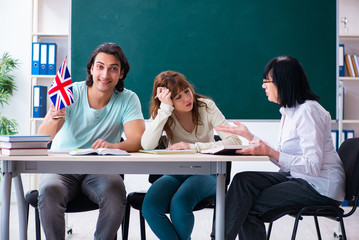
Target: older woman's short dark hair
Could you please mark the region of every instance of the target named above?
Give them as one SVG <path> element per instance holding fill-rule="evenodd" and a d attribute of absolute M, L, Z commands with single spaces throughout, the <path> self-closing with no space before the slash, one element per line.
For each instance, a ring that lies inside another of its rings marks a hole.
<path fill-rule="evenodd" d="M 122 92 L 124 89 L 124 81 L 130 69 L 130 66 L 128 61 L 120 46 L 114 43 L 103 43 L 94 50 L 91 55 L 88 62 L 87 67 L 87 74 L 86 85 L 88 86 L 92 86 L 93 84 L 93 78 L 91 72 L 91 68 L 97 55 L 102 52 L 104 53 L 113 55 L 120 61 L 121 65 L 121 71 L 123 71 L 123 77 L 119 79 L 119 80 L 115 88 L 118 92 Z"/>
<path fill-rule="evenodd" d="M 298 104 L 302 104 L 307 100 L 319 100 L 319 97 L 313 93 L 311 89 L 305 72 L 300 62 L 296 58 L 289 56 L 281 56 L 273 59 L 266 65 L 263 74 L 263 79 L 268 79 L 268 76 L 271 76 L 274 84 L 277 86 L 278 92 L 279 104 L 284 107 L 294 107 Z"/>

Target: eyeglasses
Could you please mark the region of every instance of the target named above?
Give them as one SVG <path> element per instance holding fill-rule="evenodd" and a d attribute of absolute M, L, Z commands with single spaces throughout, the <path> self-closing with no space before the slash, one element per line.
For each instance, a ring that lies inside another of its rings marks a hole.
<path fill-rule="evenodd" d="M 263 79 L 263 84 L 270 83 L 272 83 L 274 81 L 272 80 Z"/>

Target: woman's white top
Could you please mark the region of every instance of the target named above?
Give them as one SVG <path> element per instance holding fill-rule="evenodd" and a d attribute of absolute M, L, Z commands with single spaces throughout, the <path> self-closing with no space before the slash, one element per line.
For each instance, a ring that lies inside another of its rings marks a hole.
<path fill-rule="evenodd" d="M 183 141 L 189 143 L 191 149 L 200 152 L 201 150 L 208 149 L 216 145 L 240 145 L 241 141 L 237 135 L 221 132 L 218 133 L 222 140 L 220 141 L 214 142 L 214 128 L 220 125 L 229 125 L 223 115 L 212 100 L 202 98 L 198 100 L 205 102 L 208 108 L 204 106 L 199 108 L 199 114 L 202 124 L 197 127 L 197 131 L 194 130 L 190 132 L 187 131 L 181 126 L 173 112 L 174 110 L 173 106 L 163 103 L 161 103 L 157 116 L 153 119 L 150 120 L 142 137 L 141 142 L 142 147 L 146 150 L 153 149 L 157 146 L 159 140 L 162 135 L 164 126 L 170 116 L 175 120 L 171 127 L 174 137 L 174 138 L 171 144 Z"/>
<path fill-rule="evenodd" d="M 280 171 L 290 171 L 291 176 L 295 178 L 300 178 L 305 180 L 315 188 L 320 194 L 339 201 L 343 201 L 345 194 L 345 175 L 341 159 L 337 153 L 334 146 L 331 133 L 331 118 L 329 113 L 316 101 L 309 100 L 304 103 L 292 108 L 286 108 L 282 107 L 280 111 L 282 115 L 280 126 L 278 151 L 280 152 L 279 161 L 271 160 L 280 167 Z"/>

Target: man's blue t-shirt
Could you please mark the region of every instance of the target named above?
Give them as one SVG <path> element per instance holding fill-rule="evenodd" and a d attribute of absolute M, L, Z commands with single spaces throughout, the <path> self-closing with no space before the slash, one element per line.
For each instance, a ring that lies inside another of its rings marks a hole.
<path fill-rule="evenodd" d="M 64 124 L 53 140 L 51 148 L 53 150 L 69 150 L 77 148 L 90 148 L 95 141 L 100 138 L 110 143 L 116 143 L 121 141 L 121 136 L 123 132 L 123 125 L 128 122 L 134 120 L 143 119 L 140 102 L 138 96 L 132 91 L 125 89 L 121 92 L 114 92 L 108 104 L 100 110 L 97 110 L 90 108 L 88 100 L 86 82 L 73 82 L 73 92 L 75 101 L 73 104 L 66 108 L 66 118 Z"/>

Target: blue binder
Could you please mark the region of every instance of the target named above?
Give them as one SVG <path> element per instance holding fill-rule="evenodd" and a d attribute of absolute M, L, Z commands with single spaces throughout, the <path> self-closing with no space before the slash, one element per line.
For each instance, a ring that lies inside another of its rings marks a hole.
<path fill-rule="evenodd" d="M 33 87 L 33 118 L 40 118 L 45 117 L 47 108 L 47 88 L 46 86 L 36 85 L 34 86 Z"/>
<path fill-rule="evenodd" d="M 345 75 L 345 64 L 344 55 L 345 53 L 344 44 L 339 44 L 339 46 L 338 51 L 339 49 L 338 56 L 339 73 L 339 77 L 344 77 Z"/>
<path fill-rule="evenodd" d="M 46 43 L 40 43 L 40 75 L 48 74 L 47 73 L 48 63 L 48 44 Z"/>
<path fill-rule="evenodd" d="M 55 75 L 56 73 L 56 53 L 57 47 L 56 43 L 48 43 L 48 67 L 47 74 L 50 75 Z"/>
<path fill-rule="evenodd" d="M 354 138 L 354 130 L 343 130 L 344 139 L 343 137 L 344 140 L 351 138 Z"/>
<path fill-rule="evenodd" d="M 40 43 L 38 42 L 33 42 L 32 45 L 32 75 L 39 75 L 40 73 Z"/>

